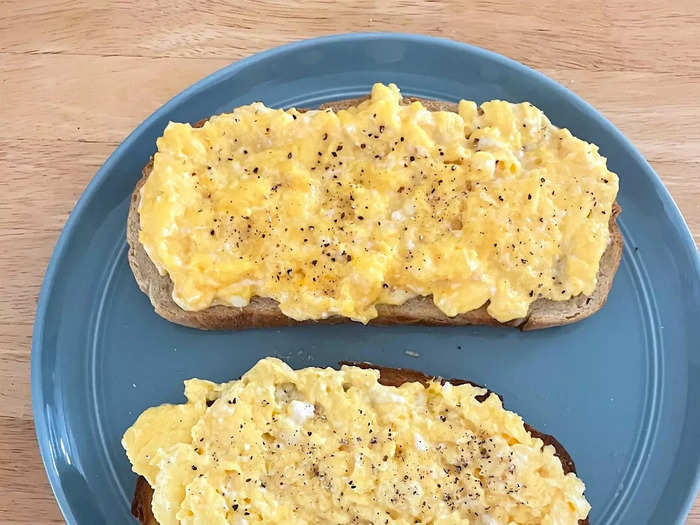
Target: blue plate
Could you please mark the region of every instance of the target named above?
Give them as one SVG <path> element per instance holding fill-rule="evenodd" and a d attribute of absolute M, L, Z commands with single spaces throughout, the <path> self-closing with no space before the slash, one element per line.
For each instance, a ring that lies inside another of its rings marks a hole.
<path fill-rule="evenodd" d="M 128 508 L 136 479 L 119 443 L 122 433 L 148 405 L 184 401 L 182 380 L 195 376 L 220 381 L 237 377 L 264 356 L 277 355 L 294 367 L 335 364 L 340 360 L 367 360 L 384 365 L 410 367 L 445 376 L 468 378 L 503 394 L 506 404 L 537 428 L 560 438 L 575 460 L 593 508 L 590 517 L 593 524 L 683 523 L 700 482 L 700 420 L 696 403 L 700 396 L 700 259 L 685 223 L 662 183 L 641 155 L 605 118 L 578 97 L 542 75 L 502 56 L 448 40 L 397 34 L 362 34 L 327 37 L 283 46 L 235 63 L 190 87 L 154 113 L 121 144 L 95 176 L 75 208 L 57 244 L 43 284 L 35 324 L 32 355 L 32 394 L 37 433 L 45 468 L 68 524 L 132 523 Z M 624 257 L 606 306 L 590 319 L 570 326 L 529 333 L 503 328 L 481 327 L 452 328 L 333 326 L 207 333 L 174 325 L 156 316 L 146 296 L 139 291 L 126 261 L 125 224 L 130 195 L 168 120 L 190 122 L 260 99 L 270 106 L 313 106 L 331 100 L 364 95 L 375 81 L 398 83 L 404 94 L 455 101 L 459 99 L 531 101 L 545 111 L 556 125 L 568 127 L 575 135 L 597 144 L 622 182 L 619 200 L 624 210 L 619 221 L 625 240 Z"/>

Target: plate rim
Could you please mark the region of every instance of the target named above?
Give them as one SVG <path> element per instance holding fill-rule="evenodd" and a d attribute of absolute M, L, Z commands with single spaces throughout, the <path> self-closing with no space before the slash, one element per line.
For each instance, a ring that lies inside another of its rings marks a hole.
<path fill-rule="evenodd" d="M 659 176 L 630 140 L 625 137 L 604 115 L 574 92 L 542 73 L 520 62 L 499 53 L 470 44 L 446 38 L 427 35 L 397 32 L 355 32 L 329 35 L 291 42 L 248 55 L 209 74 L 178 93 L 145 118 L 113 151 L 89 181 L 72 210 L 54 246 L 41 286 L 36 309 L 32 337 L 30 364 L 31 399 L 34 428 L 44 468 L 56 501 L 67 524 L 78 524 L 65 491 L 61 477 L 53 461 L 52 448 L 49 436 L 49 426 L 43 406 L 46 400 L 42 371 L 46 319 L 49 300 L 55 287 L 58 266 L 65 255 L 66 244 L 71 237 L 86 206 L 94 197 L 114 164 L 118 162 L 120 153 L 134 142 L 142 130 L 189 96 L 209 87 L 213 83 L 242 69 L 280 53 L 295 51 L 320 45 L 368 40 L 400 40 L 422 45 L 440 45 L 460 51 L 466 51 L 481 57 L 509 66 L 519 73 L 533 76 L 549 88 L 563 93 L 572 101 L 585 109 L 588 117 L 595 120 L 615 137 L 630 146 L 630 152 L 636 162 L 640 163 L 651 176 L 651 184 L 665 205 L 666 213 L 681 241 L 680 246 L 688 252 L 690 264 L 700 278 L 700 255 L 686 221 L 677 205 Z M 700 464 L 698 464 L 691 484 L 679 510 L 682 512 L 681 521 L 687 516 L 693 505 L 700 486 Z"/>

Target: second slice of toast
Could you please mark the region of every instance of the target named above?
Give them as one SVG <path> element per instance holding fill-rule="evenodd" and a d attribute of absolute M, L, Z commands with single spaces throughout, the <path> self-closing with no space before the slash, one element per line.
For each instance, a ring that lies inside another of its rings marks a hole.
<path fill-rule="evenodd" d="M 432 380 L 438 379 L 444 383 L 442 379 L 429 376 L 421 372 L 408 369 L 382 367 L 368 363 L 350 362 L 344 361 L 339 364 L 344 365 L 376 369 L 380 371 L 379 383 L 386 386 L 393 386 L 397 387 L 408 382 L 419 382 L 425 385 Z M 142 525 L 160 525 L 153 514 L 151 504 L 153 489 L 143 476 L 138 477 L 130 511 L 139 520 Z M 541 439 L 544 446 L 554 446 L 555 455 L 560 460 L 564 474 L 572 473 L 576 474 L 576 467 L 571 457 L 564 447 L 553 436 L 542 433 L 525 423 L 525 428 L 533 437 Z M 450 379 L 449 382 L 454 385 L 469 384 L 482 388 L 481 386 L 463 379 Z M 488 391 L 475 399 L 482 403 L 492 392 Z M 589 525 L 589 519 L 579 520 L 579 525 Z"/>

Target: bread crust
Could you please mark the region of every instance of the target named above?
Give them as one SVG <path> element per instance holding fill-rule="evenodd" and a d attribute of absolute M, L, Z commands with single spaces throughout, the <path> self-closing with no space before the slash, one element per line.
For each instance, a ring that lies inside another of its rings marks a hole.
<path fill-rule="evenodd" d="M 564 325 L 583 320 L 599 310 L 605 303 L 622 256 L 623 241 L 616 219 L 621 210 L 620 206 L 615 202 L 609 222 L 610 242 L 601 258 L 596 287 L 591 296 L 579 295 L 566 301 L 554 301 L 547 299 L 539 299 L 532 303 L 526 317 L 501 323 L 487 313 L 488 302 L 477 309 L 450 317 L 435 306 L 431 296 L 416 297 L 400 305 L 377 305 L 378 315 L 369 324 L 384 325 L 423 325 L 434 326 L 489 325 L 518 327 L 524 331 Z M 215 305 L 200 311 L 186 311 L 179 307 L 172 298 L 173 284 L 169 276 L 160 274 L 139 240 L 140 219 L 138 210 L 140 201 L 140 190 L 152 170 L 153 159 L 142 169 L 142 177 L 137 184 L 132 195 L 127 222 L 128 261 L 139 287 L 149 298 L 157 314 L 174 323 L 205 330 L 234 330 L 252 328 L 275 327 L 309 324 L 334 324 L 350 322 L 348 318 L 336 316 L 319 320 L 297 321 L 283 314 L 275 300 L 261 297 L 253 297 L 248 305 L 241 307 Z M 403 98 L 404 104 L 419 100 L 431 111 L 457 111 L 457 105 L 453 103 L 415 98 Z M 349 99 L 320 106 L 337 110 L 359 103 L 364 99 Z M 207 119 L 195 123 L 194 127 L 201 127 Z"/>
<path fill-rule="evenodd" d="M 454 385 L 469 384 L 481 388 L 485 388 L 471 381 L 460 379 L 446 379 L 430 376 L 418 371 L 410 369 L 384 367 L 365 362 L 340 361 L 340 365 L 354 366 L 365 369 L 375 369 L 380 372 L 379 383 L 386 386 L 399 386 L 407 382 L 419 382 L 425 385 L 430 381 L 437 380 L 442 383 L 449 382 Z M 131 513 L 144 525 L 159 525 L 153 514 L 151 505 L 153 490 L 144 477 L 138 476 L 135 491 L 131 507 Z M 572 473 L 576 474 L 576 467 L 571 457 L 561 443 L 552 436 L 538 431 L 524 422 L 525 429 L 534 437 L 542 440 L 544 446 L 550 445 L 554 447 L 556 456 L 560 460 L 565 474 Z M 487 389 L 486 393 L 475 397 L 481 403 L 493 393 L 503 400 L 500 395 Z M 588 518 L 578 521 L 579 525 L 590 525 Z"/>

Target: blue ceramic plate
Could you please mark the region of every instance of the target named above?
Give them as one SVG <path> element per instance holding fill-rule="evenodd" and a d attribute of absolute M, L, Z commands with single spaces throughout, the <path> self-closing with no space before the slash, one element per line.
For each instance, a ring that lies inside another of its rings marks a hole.
<path fill-rule="evenodd" d="M 504 395 L 507 404 L 538 429 L 558 437 L 574 457 L 593 509 L 590 516 L 593 524 L 682 523 L 699 486 L 700 420 L 696 403 L 700 396 L 700 265 L 698 254 L 681 215 L 655 173 L 635 149 L 609 122 L 581 99 L 544 76 L 502 56 L 448 40 L 397 34 L 359 34 L 328 37 L 284 46 L 235 63 L 190 87 L 154 113 L 121 144 L 95 176 L 74 210 L 58 242 L 42 288 L 35 324 L 32 355 L 32 393 L 37 432 L 45 467 L 68 524 L 132 524 L 129 509 L 135 477 L 119 443 L 122 434 L 142 410 L 153 404 L 184 401 L 182 380 L 195 376 L 221 382 L 237 377 L 264 356 L 277 355 L 294 367 L 334 364 L 341 360 L 367 360 L 386 365 L 416 368 L 432 374 L 468 378 Z M 619 221 L 625 240 L 624 257 L 606 306 L 590 319 L 568 326 L 527 334 L 508 328 L 477 327 L 452 328 L 333 326 L 207 333 L 174 325 L 158 317 L 137 286 L 127 264 L 125 225 L 130 194 L 168 120 L 190 122 L 260 99 L 272 107 L 313 106 L 331 100 L 364 95 L 375 81 L 398 83 L 404 94 L 455 101 L 459 99 L 529 101 L 542 108 L 556 125 L 568 127 L 575 135 L 597 144 L 622 182 L 619 200 L 624 210 Z"/>

